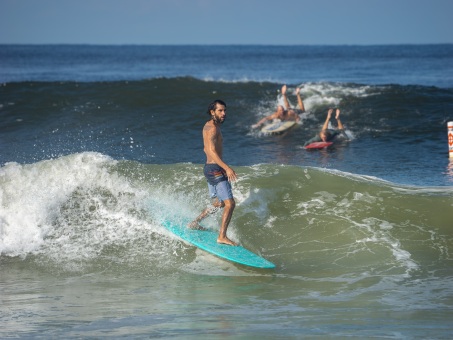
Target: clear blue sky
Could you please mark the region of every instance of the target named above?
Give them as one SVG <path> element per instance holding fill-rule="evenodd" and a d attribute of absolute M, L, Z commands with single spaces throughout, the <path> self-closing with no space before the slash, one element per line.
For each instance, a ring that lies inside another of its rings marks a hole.
<path fill-rule="evenodd" d="M 56 44 L 60 43 L 75 44 L 268 44 L 277 45 L 299 44 L 322 45 L 355 44 L 362 45 L 385 44 L 453 43 L 453 0 L 170 0 L 0 0 L 0 44 Z"/>

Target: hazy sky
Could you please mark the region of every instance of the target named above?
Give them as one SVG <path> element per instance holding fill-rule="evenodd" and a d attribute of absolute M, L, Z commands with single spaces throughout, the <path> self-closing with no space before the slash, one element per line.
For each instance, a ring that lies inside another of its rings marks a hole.
<path fill-rule="evenodd" d="M 384 44 L 453 43 L 453 0 L 244 0 L 0 0 L 0 43 L 13 44 L 39 43 L 48 44 L 60 43 L 75 44 L 278 44 L 308 44 L 312 45 L 339 44 L 357 44 L 361 45 Z"/>

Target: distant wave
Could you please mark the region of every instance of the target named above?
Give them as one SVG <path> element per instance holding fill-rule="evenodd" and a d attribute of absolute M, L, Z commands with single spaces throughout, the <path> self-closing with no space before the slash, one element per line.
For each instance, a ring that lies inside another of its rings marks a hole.
<path fill-rule="evenodd" d="M 0 82 L 5 83 L 23 81 L 76 81 L 80 82 L 113 81 L 130 81 L 147 79 L 172 78 L 189 76 L 198 79 L 211 81 L 242 82 L 252 81 L 296 84 L 300 82 L 341 82 L 374 85 L 378 84 L 423 85 L 453 88 L 452 67 L 453 44 L 441 45 L 353 46 L 221 46 L 106 46 L 84 45 L 3 45 L 0 51 Z"/>

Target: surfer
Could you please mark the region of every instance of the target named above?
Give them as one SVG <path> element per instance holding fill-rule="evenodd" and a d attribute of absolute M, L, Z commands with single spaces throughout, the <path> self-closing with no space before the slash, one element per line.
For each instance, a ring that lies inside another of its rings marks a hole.
<path fill-rule="evenodd" d="M 326 119 L 320 132 L 315 136 L 306 142 L 305 142 L 304 146 L 308 146 L 306 145 L 317 142 L 326 142 L 333 141 L 338 135 L 342 134 L 347 137 L 344 131 L 344 127 L 340 119 L 340 109 L 336 108 L 336 114 L 335 118 L 337 121 L 337 125 L 338 125 L 337 129 L 330 129 L 328 128 L 331 117 L 334 110 L 332 107 L 328 111 Z"/>
<path fill-rule="evenodd" d="M 220 125 L 224 123 L 226 116 L 226 104 L 220 100 L 216 100 L 208 106 L 208 114 L 210 118 L 203 128 L 203 135 L 204 151 L 206 155 L 206 163 L 204 167 L 204 174 L 207 180 L 209 193 L 213 201 L 213 205 L 203 210 L 201 214 L 193 221 L 189 225 L 190 228 L 203 229 L 199 224 L 200 221 L 220 208 L 224 208 L 220 230 L 217 242 L 229 245 L 238 245 L 227 237 L 227 229 L 231 219 L 235 205 L 230 182 L 237 179 L 236 172 L 222 160 L 223 148 L 223 137 L 221 132 Z"/>
<path fill-rule="evenodd" d="M 291 108 L 288 100 L 286 94 L 287 90 L 287 86 L 283 84 L 281 91 L 285 106 L 279 105 L 277 106 L 277 110 L 272 114 L 268 116 L 263 118 L 251 127 L 253 128 L 258 128 L 267 121 L 271 120 L 278 119 L 282 121 L 294 121 L 299 122 L 300 118 L 295 110 Z M 300 88 L 296 88 L 296 93 L 299 109 L 301 113 L 305 112 L 305 108 L 302 99 L 300 95 Z"/>

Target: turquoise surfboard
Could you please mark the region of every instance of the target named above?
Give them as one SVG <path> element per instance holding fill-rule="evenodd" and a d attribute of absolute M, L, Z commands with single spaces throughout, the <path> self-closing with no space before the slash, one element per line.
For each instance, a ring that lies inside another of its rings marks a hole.
<path fill-rule="evenodd" d="M 199 230 L 191 229 L 186 226 L 168 221 L 164 221 L 163 226 L 168 230 L 189 243 L 196 246 L 201 249 L 219 257 L 233 262 L 252 267 L 261 268 L 275 268 L 275 265 L 262 257 L 240 246 L 234 246 L 217 243 L 218 233 L 208 230 Z"/>

